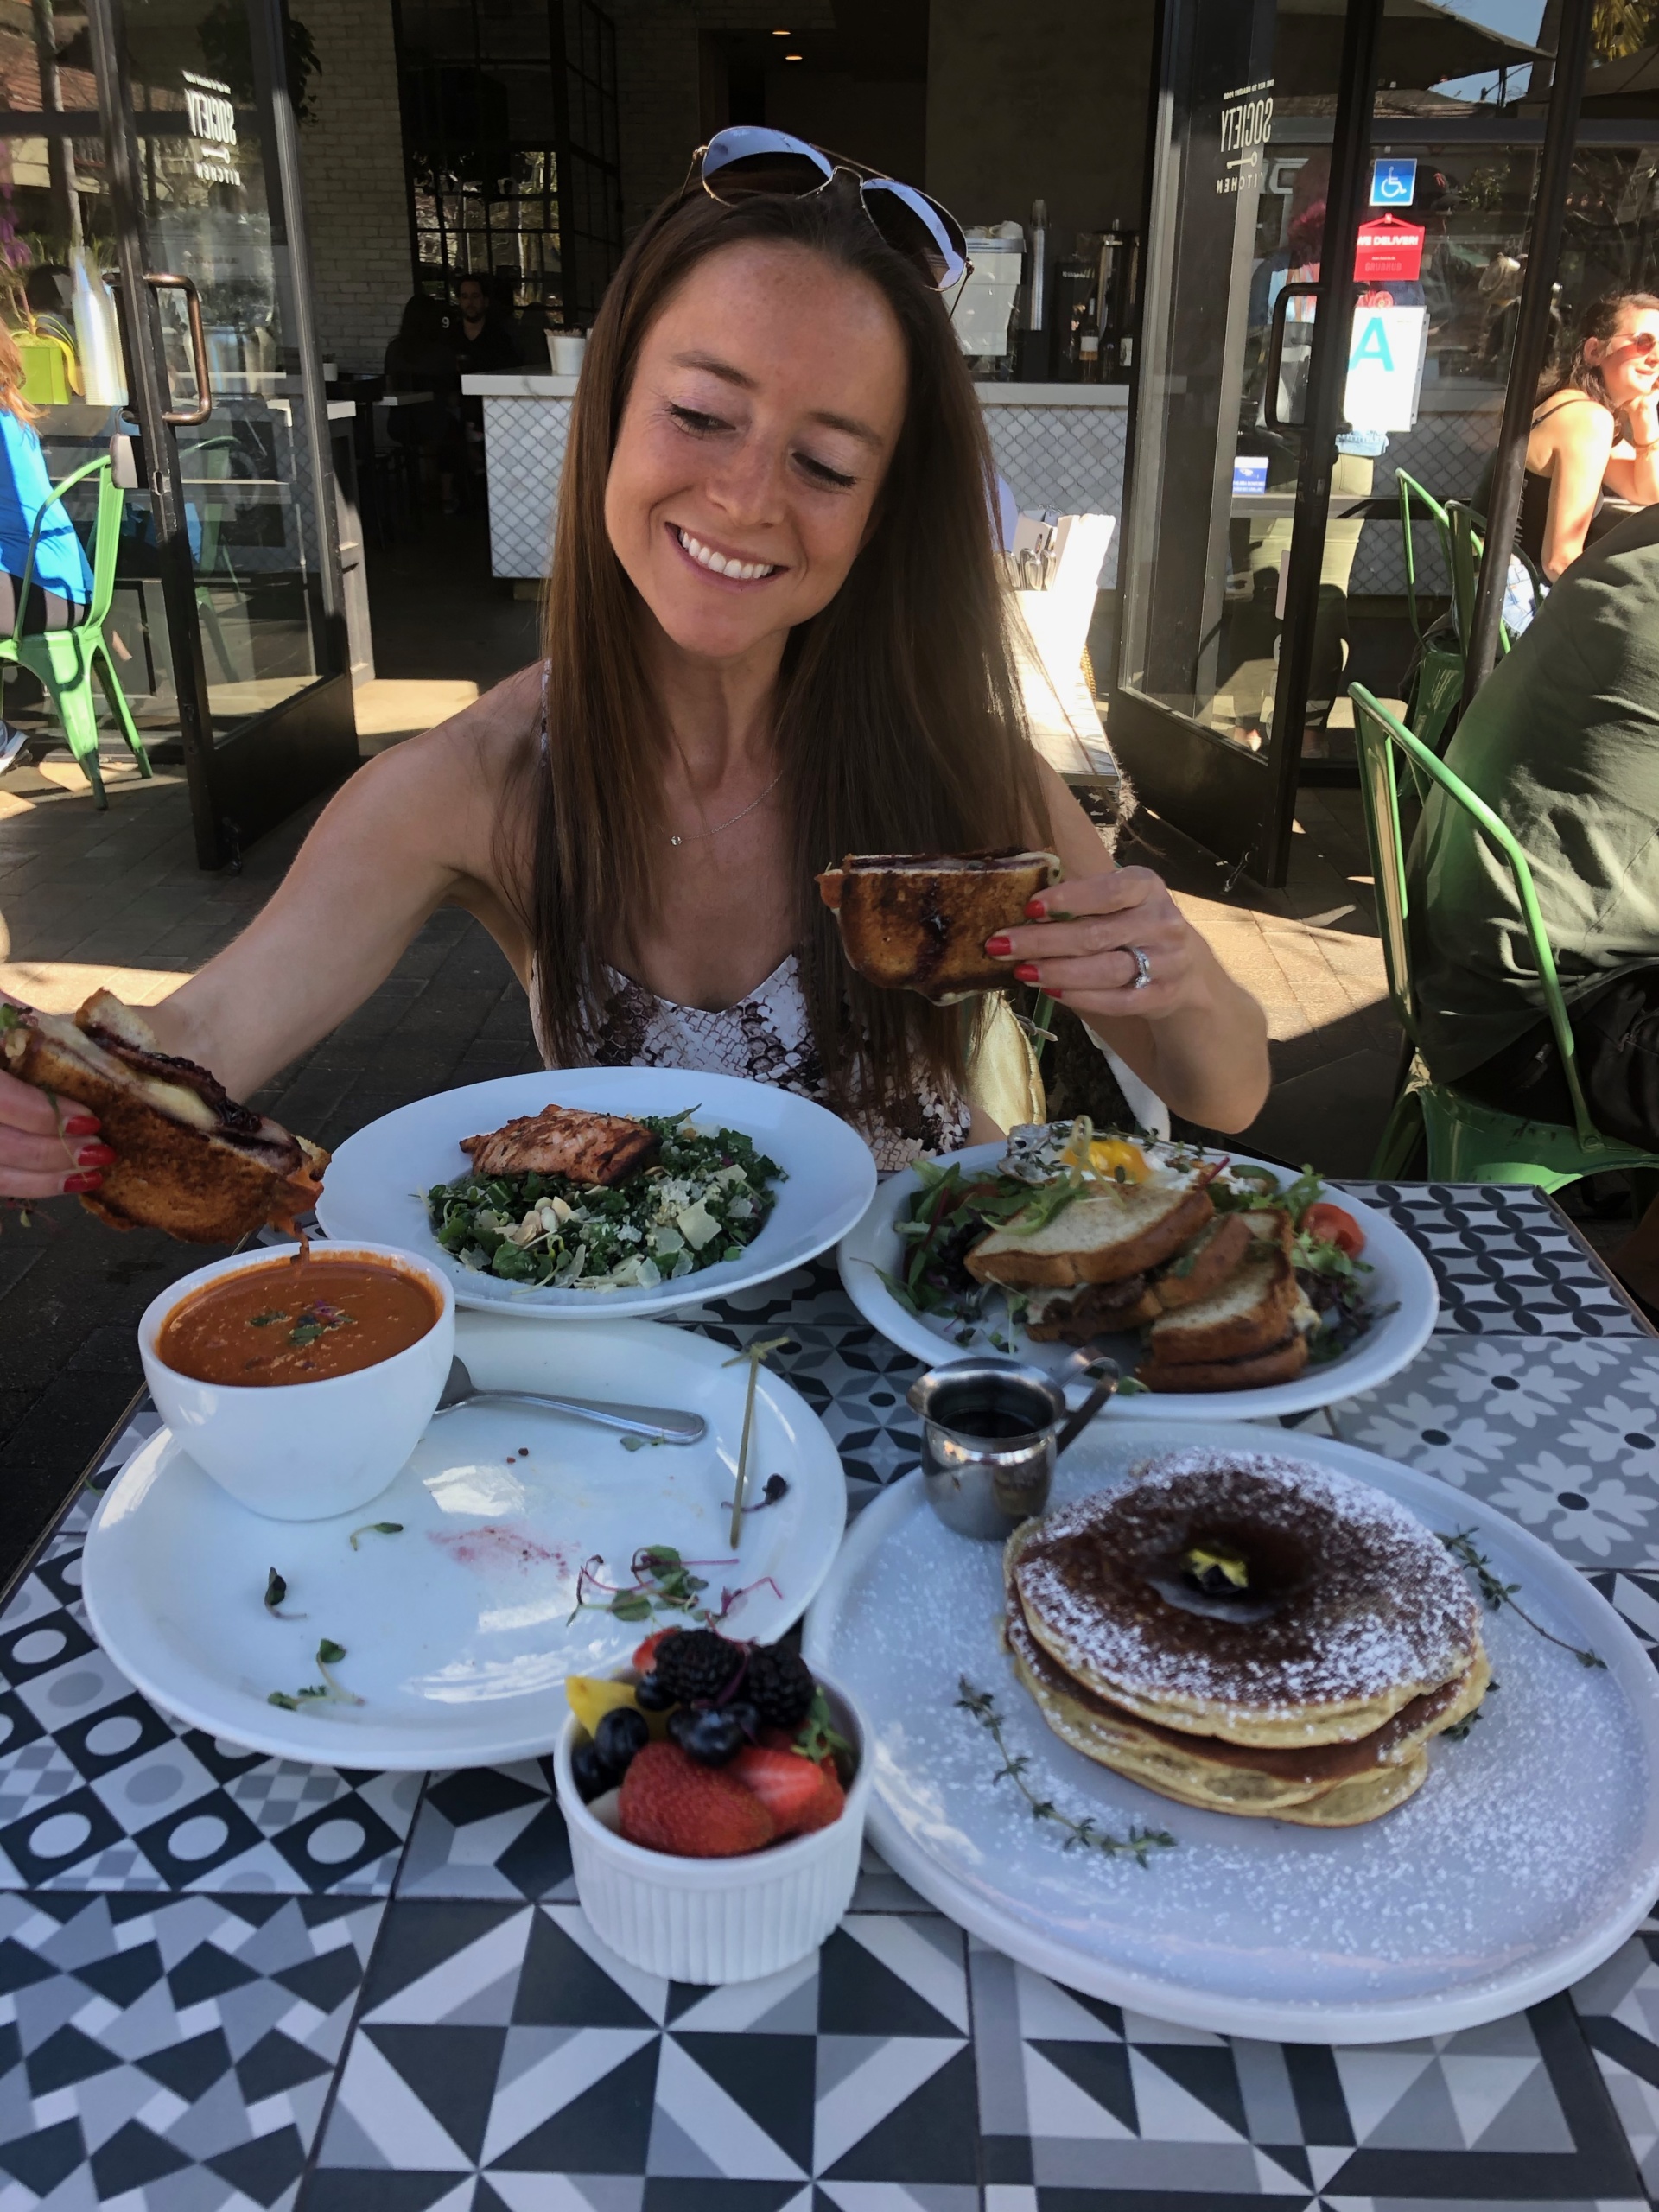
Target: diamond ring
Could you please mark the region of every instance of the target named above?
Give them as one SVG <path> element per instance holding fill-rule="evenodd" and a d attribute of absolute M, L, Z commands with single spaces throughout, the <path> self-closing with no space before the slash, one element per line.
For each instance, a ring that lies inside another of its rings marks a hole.
<path fill-rule="evenodd" d="M 1152 982 L 1151 968 L 1148 956 L 1144 950 L 1137 946 L 1128 947 L 1135 963 L 1135 977 L 1129 988 L 1136 991 L 1146 988 Z"/>

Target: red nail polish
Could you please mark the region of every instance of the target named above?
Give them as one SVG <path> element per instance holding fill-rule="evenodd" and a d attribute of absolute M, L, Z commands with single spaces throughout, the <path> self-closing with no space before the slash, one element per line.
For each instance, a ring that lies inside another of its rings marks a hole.
<path fill-rule="evenodd" d="M 97 1117 L 90 1114 L 82 1113 L 72 1116 L 63 1122 L 62 1134 L 67 1136 L 89 1136 L 97 1135 L 100 1129 L 101 1124 Z"/>
<path fill-rule="evenodd" d="M 102 1174 L 95 1170 L 71 1174 L 65 1179 L 62 1187 L 65 1195 L 94 1191 L 100 1187 L 103 1179 Z"/>
<path fill-rule="evenodd" d="M 74 1155 L 77 1167 L 103 1167 L 112 1164 L 116 1155 L 109 1146 L 100 1141 L 93 1141 L 79 1146 Z"/>
<path fill-rule="evenodd" d="M 1015 979 L 1022 982 L 1034 984 L 1039 981 L 1037 964 L 1028 962 L 1022 962 L 1015 966 L 1013 971 Z"/>
<path fill-rule="evenodd" d="M 987 940 L 984 949 L 988 957 L 996 958 L 1009 957 L 1013 949 L 1009 936 L 999 933 Z"/>
<path fill-rule="evenodd" d="M 1027 902 L 1025 911 L 1028 918 L 1038 920 L 1044 918 L 1046 911 L 1041 898 L 1033 898 Z"/>
<path fill-rule="evenodd" d="M 1063 1000 L 1063 991 L 1051 985 L 1046 988 L 1046 995 L 1052 1000 L 1057 1001 Z"/>

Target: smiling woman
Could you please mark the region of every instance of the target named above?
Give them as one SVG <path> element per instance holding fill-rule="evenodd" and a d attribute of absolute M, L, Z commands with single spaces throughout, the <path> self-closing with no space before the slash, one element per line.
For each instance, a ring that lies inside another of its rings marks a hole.
<path fill-rule="evenodd" d="M 842 853 L 1038 847 L 1058 855 L 1064 876 L 985 947 L 988 957 L 1075 1012 L 1179 1113 L 1227 1130 L 1253 1117 L 1268 1084 L 1264 1020 L 1148 870 L 1114 868 L 1084 812 L 1031 748 L 1022 718 L 989 520 L 994 476 L 979 409 L 935 284 L 954 225 L 918 195 L 812 154 L 808 190 L 783 178 L 723 201 L 694 178 L 644 226 L 608 291 L 588 345 L 563 480 L 543 660 L 439 728 L 366 764 L 324 814 L 273 901 L 240 939 L 152 1013 L 157 1036 L 245 1096 L 363 1002 L 437 905 L 461 905 L 489 927 L 524 981 L 548 1063 L 658 1064 L 740 1073 L 825 1100 L 865 1131 L 884 1166 L 992 1131 L 969 1105 L 971 1058 L 1000 1000 L 938 1007 L 908 992 L 877 990 L 848 967 L 813 878 Z M 0 1188 L 42 1196 L 77 1169 L 43 1096 L 0 1089 Z"/>

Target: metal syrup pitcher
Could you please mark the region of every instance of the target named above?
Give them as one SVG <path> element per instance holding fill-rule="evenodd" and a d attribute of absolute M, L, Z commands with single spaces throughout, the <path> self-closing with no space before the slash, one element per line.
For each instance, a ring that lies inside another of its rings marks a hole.
<path fill-rule="evenodd" d="M 1042 1370 L 1009 1359 L 988 1356 L 949 1363 L 920 1376 L 907 1393 L 907 1402 L 924 1421 L 922 1468 L 926 1495 L 936 1513 L 954 1532 L 981 1540 L 1001 1541 L 1023 1521 L 1046 1510 L 1057 1459 L 1117 1388 L 1118 1372 L 1111 1364 L 1082 1408 L 1069 1417 L 1062 1383 Z"/>

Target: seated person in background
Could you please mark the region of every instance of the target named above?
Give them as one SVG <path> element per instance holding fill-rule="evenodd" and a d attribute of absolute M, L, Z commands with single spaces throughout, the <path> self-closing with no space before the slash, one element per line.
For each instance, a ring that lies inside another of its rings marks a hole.
<path fill-rule="evenodd" d="M 35 414 L 22 397 L 23 367 L 10 333 L 0 327 L 0 636 L 10 636 L 15 629 L 25 568 L 29 566 L 29 590 L 23 611 L 26 632 L 71 627 L 91 601 L 93 581 L 76 531 L 61 502 L 48 506 L 53 488 L 34 423 Z"/>
<path fill-rule="evenodd" d="M 1659 297 L 1640 291 L 1599 298 L 1586 310 L 1576 342 L 1564 365 L 1546 374 L 1529 439 L 1516 541 L 1552 584 L 1599 533 L 1596 525 L 1606 499 L 1644 506 L 1659 500 Z"/>
<path fill-rule="evenodd" d="M 1579 1077 L 1592 1119 L 1606 1135 L 1659 1150 L 1659 508 L 1628 518 L 1583 555 L 1480 691 L 1446 749 L 1446 765 L 1498 814 L 1526 853 L 1573 1032 Z M 1408 862 L 1412 944 L 1422 1052 L 1433 1075 L 1501 1109 L 1570 1124 L 1572 1109 L 1508 863 L 1483 837 L 1465 810 L 1436 790 L 1427 802 Z M 1659 1303 L 1659 1208 L 1618 1255 L 1618 1271 Z"/>
<path fill-rule="evenodd" d="M 392 439 L 409 452 L 417 470 L 423 455 L 429 456 L 438 474 L 442 504 L 446 513 L 455 512 L 455 479 L 461 448 L 456 347 L 450 311 L 431 295 L 416 292 L 405 303 L 397 333 L 385 349 L 385 370 L 389 393 L 422 395 L 419 403 L 391 410 L 388 428 Z"/>
<path fill-rule="evenodd" d="M 471 274 L 461 276 L 457 288 L 458 323 L 451 328 L 451 340 L 461 375 L 494 373 L 512 371 L 518 366 L 516 344 L 505 321 L 493 309 L 484 278 Z M 477 408 L 482 404 L 474 398 L 470 404 Z"/>

